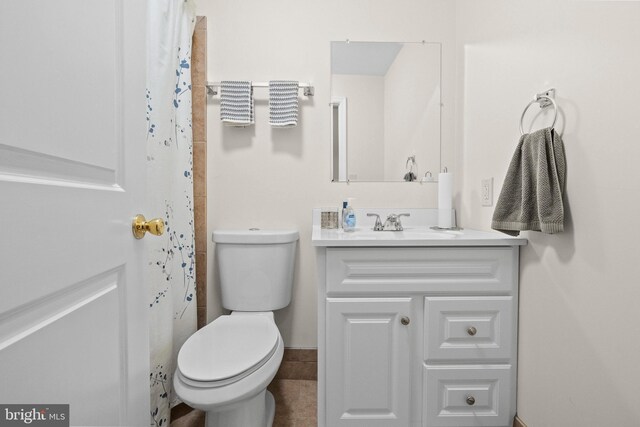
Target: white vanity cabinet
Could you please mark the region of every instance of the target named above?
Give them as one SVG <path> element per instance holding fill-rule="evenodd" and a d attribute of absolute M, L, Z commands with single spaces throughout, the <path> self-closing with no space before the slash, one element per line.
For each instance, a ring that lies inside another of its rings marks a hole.
<path fill-rule="evenodd" d="M 347 427 L 422 427 L 511 426 L 515 415 L 518 279 L 518 246 L 527 242 L 523 239 L 490 238 L 494 233 L 483 233 L 484 239 L 430 240 L 417 247 L 414 240 L 404 247 L 396 236 L 387 248 L 384 242 L 347 244 L 342 240 L 313 238 L 317 247 L 319 322 L 318 422 L 321 427 Z"/>

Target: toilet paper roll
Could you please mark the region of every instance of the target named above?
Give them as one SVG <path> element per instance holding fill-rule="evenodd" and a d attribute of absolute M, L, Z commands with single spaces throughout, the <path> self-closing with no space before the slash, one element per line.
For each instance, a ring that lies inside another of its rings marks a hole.
<path fill-rule="evenodd" d="M 438 227 L 443 228 L 450 228 L 453 226 L 452 221 L 452 212 L 453 178 L 452 174 L 447 172 L 439 173 L 438 188 Z"/>

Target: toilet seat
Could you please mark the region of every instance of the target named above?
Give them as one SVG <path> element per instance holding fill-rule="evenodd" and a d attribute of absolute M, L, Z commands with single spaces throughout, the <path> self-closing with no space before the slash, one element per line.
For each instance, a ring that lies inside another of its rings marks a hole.
<path fill-rule="evenodd" d="M 221 316 L 213 322 L 194 333 L 184 344 L 179 353 L 177 363 L 178 373 L 186 384 L 196 387 L 221 387 L 238 381 L 254 372 L 266 363 L 276 351 L 279 339 L 279 332 L 271 317 L 262 315 L 232 315 Z"/>

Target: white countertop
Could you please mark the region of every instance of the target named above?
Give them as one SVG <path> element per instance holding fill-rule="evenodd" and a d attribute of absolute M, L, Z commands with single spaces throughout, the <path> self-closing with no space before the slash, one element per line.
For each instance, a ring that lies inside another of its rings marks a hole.
<path fill-rule="evenodd" d="M 318 226 L 314 226 L 312 233 L 312 245 L 320 247 L 375 247 L 434 246 L 518 246 L 527 244 L 527 239 L 519 237 L 513 237 L 497 232 L 487 232 L 474 230 L 448 231 L 436 231 L 425 228 L 407 228 L 403 231 L 373 231 L 369 229 L 358 228 L 353 232 L 345 232 L 341 229 L 322 229 Z"/>
<path fill-rule="evenodd" d="M 352 232 L 346 232 L 341 229 L 321 229 L 319 222 L 319 210 L 314 209 L 314 218 L 312 232 L 312 245 L 318 247 L 413 247 L 420 246 L 424 247 L 435 246 L 516 246 L 527 245 L 527 239 L 522 237 L 512 237 L 502 233 L 464 229 L 459 231 L 447 230 L 432 230 L 429 223 L 419 223 L 416 219 L 429 217 L 429 213 L 419 211 L 438 211 L 433 209 L 396 209 L 396 211 L 411 212 L 413 221 L 403 221 L 404 231 L 372 231 L 371 218 Z M 366 211 L 379 211 L 375 209 L 366 209 Z M 360 220 L 364 215 L 358 215 Z"/>

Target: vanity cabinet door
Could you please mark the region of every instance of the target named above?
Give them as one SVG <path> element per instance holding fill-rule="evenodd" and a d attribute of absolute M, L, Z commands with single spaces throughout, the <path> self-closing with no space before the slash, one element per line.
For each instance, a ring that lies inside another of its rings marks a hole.
<path fill-rule="evenodd" d="M 421 325 L 417 322 L 410 323 L 411 298 L 328 298 L 327 302 L 326 333 L 326 426 L 405 427 L 409 425 L 410 409 L 410 330 Z"/>

